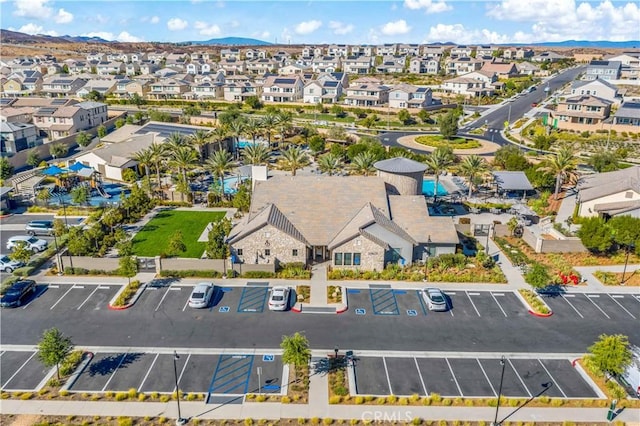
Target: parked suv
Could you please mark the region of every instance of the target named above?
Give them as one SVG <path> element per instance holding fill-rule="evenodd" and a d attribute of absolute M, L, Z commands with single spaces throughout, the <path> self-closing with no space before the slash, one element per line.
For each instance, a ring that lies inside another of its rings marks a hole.
<path fill-rule="evenodd" d="M 25 231 L 31 236 L 38 235 L 45 235 L 49 236 L 53 235 L 54 229 L 53 221 L 45 220 L 37 220 L 29 222 L 25 227 Z"/>
<path fill-rule="evenodd" d="M 8 239 L 6 246 L 7 250 L 13 250 L 17 245 L 24 244 L 30 250 L 35 253 L 41 252 L 47 249 L 49 243 L 45 240 L 39 239 L 35 237 L 26 235 L 28 236 L 15 236 Z"/>
<path fill-rule="evenodd" d="M 21 267 L 24 266 L 24 263 L 17 261 L 11 260 L 8 256 L 4 255 L 0 255 L 0 270 L 1 270 L 7 273 L 11 273 L 16 269 Z"/>

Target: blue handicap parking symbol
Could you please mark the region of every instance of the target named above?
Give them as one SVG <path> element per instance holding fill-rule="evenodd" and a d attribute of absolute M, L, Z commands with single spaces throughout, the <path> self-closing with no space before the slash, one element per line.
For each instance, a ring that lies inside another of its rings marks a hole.
<path fill-rule="evenodd" d="M 228 306 L 222 306 L 219 308 L 219 312 L 224 313 L 228 313 L 230 311 L 230 307 Z"/>
<path fill-rule="evenodd" d="M 408 311 L 407 309 L 407 315 L 412 316 L 417 316 L 417 311 L 413 309 L 409 309 Z"/>
<path fill-rule="evenodd" d="M 262 358 L 263 362 L 273 362 L 275 358 L 274 355 L 270 354 L 264 354 Z"/>
<path fill-rule="evenodd" d="M 355 311 L 356 315 L 365 315 L 366 313 L 366 309 L 362 308 L 357 308 Z"/>

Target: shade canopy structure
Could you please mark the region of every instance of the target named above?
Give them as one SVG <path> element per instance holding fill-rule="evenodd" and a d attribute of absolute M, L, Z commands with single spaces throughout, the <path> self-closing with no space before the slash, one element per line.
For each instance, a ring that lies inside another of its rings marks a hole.
<path fill-rule="evenodd" d="M 47 176 L 57 176 L 64 173 L 67 173 L 68 171 L 67 169 L 63 169 L 55 165 L 52 165 L 42 171 L 43 174 Z"/>
<path fill-rule="evenodd" d="M 492 173 L 497 187 L 498 191 L 530 191 L 534 189 L 524 172 L 520 171 L 496 171 Z"/>
<path fill-rule="evenodd" d="M 92 167 L 84 165 L 83 163 L 77 162 L 73 164 L 68 168 L 70 171 L 77 172 L 81 171 L 83 169 L 89 169 Z"/>

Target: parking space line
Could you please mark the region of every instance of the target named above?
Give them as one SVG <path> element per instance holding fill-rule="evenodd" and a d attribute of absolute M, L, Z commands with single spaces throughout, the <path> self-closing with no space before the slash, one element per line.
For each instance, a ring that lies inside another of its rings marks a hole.
<path fill-rule="evenodd" d="M 178 378 L 178 383 L 180 382 L 185 371 L 191 356 L 191 354 L 189 353 L 185 362 Z M 172 392 L 176 392 L 176 388 L 175 385 Z"/>
<path fill-rule="evenodd" d="M 37 351 L 34 351 L 32 355 L 19 367 L 16 371 L 5 383 L 4 387 L 6 388 L 7 386 L 11 381 L 23 368 L 37 353 Z"/>
<path fill-rule="evenodd" d="M 636 317 L 632 314 L 622 305 L 617 301 L 614 297 L 618 295 L 607 295 L 617 304 L 628 314 L 634 319 L 636 319 Z"/>
<path fill-rule="evenodd" d="M 389 392 L 390 395 L 393 395 L 393 393 L 390 381 L 388 370 L 385 357 L 382 358 L 386 376 L 387 382 L 388 382 Z"/>
<path fill-rule="evenodd" d="M 107 381 L 102 389 L 102 392 L 104 392 L 107 387 L 114 376 L 124 361 L 128 353 L 124 353 L 121 358 L 117 366 Z"/>
<path fill-rule="evenodd" d="M 574 311 L 582 318 L 584 318 L 584 316 L 578 311 L 574 305 L 567 300 L 566 296 L 561 294 L 562 299 L 565 300 L 566 303 L 573 308 Z M 574 296 L 572 295 L 567 295 L 572 297 Z"/>
<path fill-rule="evenodd" d="M 429 395 L 425 384 L 416 358 L 414 356 L 414 362 L 416 366 L 421 383 L 424 391 L 424 395 L 427 396 Z"/>
<path fill-rule="evenodd" d="M 90 294 L 77 308 L 77 310 L 80 310 L 82 307 L 91 297 L 99 288 L 98 285 Z"/>
<path fill-rule="evenodd" d="M 188 305 L 190 298 L 189 296 L 186 300 L 182 310 L 184 312 L 186 309 Z"/>
<path fill-rule="evenodd" d="M 50 306 L 50 310 L 53 310 L 58 303 L 74 288 L 74 285 L 72 285 L 51 307 Z"/>
<path fill-rule="evenodd" d="M 595 297 L 592 295 L 586 295 L 588 300 L 599 310 L 600 310 L 603 315 L 605 315 L 608 319 L 612 319 L 590 298 Z M 596 295 L 596 297 L 600 297 L 598 296 Z"/>
<path fill-rule="evenodd" d="M 158 353 L 157 353 L 149 368 L 140 384 L 137 389 L 138 391 L 142 391 L 141 390 L 150 373 L 153 368 L 154 365 L 160 354 Z"/>
<path fill-rule="evenodd" d="M 165 292 L 162 297 L 160 301 L 156 307 L 154 311 L 158 311 L 158 310 L 163 302 L 165 298 L 169 292 L 170 288 L 171 290 L 171 285 L 170 285 Z"/>
<path fill-rule="evenodd" d="M 497 396 L 497 392 L 496 392 L 483 367 L 478 358 L 476 358 L 476 360 L 482 372 L 490 386 L 495 396 Z"/>
<path fill-rule="evenodd" d="M 419 300 L 424 315 L 428 315 L 427 310 L 424 303 L 421 292 L 421 290 L 416 290 L 416 294 Z"/>
<path fill-rule="evenodd" d="M 479 317 L 481 317 L 481 316 L 470 296 L 470 293 L 466 291 L 465 292 L 465 293 L 470 301 L 474 309 Z M 474 295 L 479 295 L 479 293 L 471 293 Z"/>
<path fill-rule="evenodd" d="M 540 364 L 560 391 L 564 397 L 565 398 L 567 398 L 566 394 L 558 384 L 546 367 L 539 358 L 538 360 L 539 364 Z"/>
<path fill-rule="evenodd" d="M 464 397 L 464 395 L 462 391 L 456 378 L 452 368 L 447 357 L 445 360 L 447 364 L 455 383 L 458 390 L 460 394 L 460 396 Z"/>
<path fill-rule="evenodd" d="M 507 315 L 506 313 L 500 304 L 497 300 L 495 296 L 491 291 L 490 293 L 491 295 L 494 300 L 499 307 L 505 317 L 507 317 Z M 499 294 L 502 295 L 504 294 Z"/>
<path fill-rule="evenodd" d="M 519 380 L 522 385 L 527 392 L 530 398 L 532 395 L 528 388 L 522 379 L 521 375 L 519 373 L 513 364 L 510 359 L 507 358 L 507 360 L 509 363 L 509 364 L 515 373 Z"/>

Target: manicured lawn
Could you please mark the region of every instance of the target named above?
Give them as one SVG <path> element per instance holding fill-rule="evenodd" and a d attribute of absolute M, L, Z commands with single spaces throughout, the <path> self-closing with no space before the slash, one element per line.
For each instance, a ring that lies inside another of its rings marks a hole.
<path fill-rule="evenodd" d="M 481 145 L 477 140 L 462 138 L 445 139 L 442 135 L 424 135 L 418 136 L 415 140 L 419 143 L 425 145 L 437 148 L 443 146 L 449 146 L 454 149 L 472 149 L 479 148 Z"/>
<path fill-rule="evenodd" d="M 155 256 L 160 255 L 166 250 L 170 237 L 178 230 L 182 231 L 184 242 L 187 248 L 186 252 L 182 253 L 179 257 L 194 258 L 200 258 L 205 249 L 205 243 L 197 241 L 203 231 L 208 224 L 224 217 L 224 212 L 196 212 L 169 210 L 161 212 L 152 219 L 141 231 L 137 233 L 133 240 L 133 250 L 135 255 L 142 256 Z"/>

